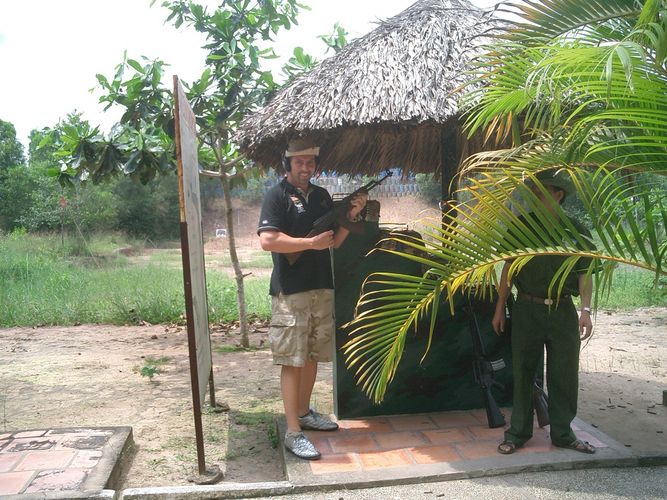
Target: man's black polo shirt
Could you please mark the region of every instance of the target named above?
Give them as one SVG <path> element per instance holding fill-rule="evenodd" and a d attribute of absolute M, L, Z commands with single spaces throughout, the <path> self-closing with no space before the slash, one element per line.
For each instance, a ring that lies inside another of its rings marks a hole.
<path fill-rule="evenodd" d="M 284 178 L 281 182 L 269 190 L 264 198 L 257 232 L 270 231 L 278 231 L 293 237 L 305 237 L 312 228 L 315 220 L 333 208 L 333 202 L 328 192 L 323 188 L 311 184 L 307 201 L 301 191 L 291 184 Z M 307 250 L 291 265 L 283 254 L 272 252 L 273 268 L 270 285 L 270 294 L 276 297 L 279 293 L 290 294 L 319 289 L 333 289 L 329 250 Z"/>

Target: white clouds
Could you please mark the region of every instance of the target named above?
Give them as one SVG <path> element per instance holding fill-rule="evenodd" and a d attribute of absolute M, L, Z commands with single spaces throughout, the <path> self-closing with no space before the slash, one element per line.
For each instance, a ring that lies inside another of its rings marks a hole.
<path fill-rule="evenodd" d="M 186 27 L 176 30 L 164 22 L 169 12 L 157 0 L 151 9 L 149 0 L 0 0 L 0 119 L 13 123 L 22 142 L 27 143 L 30 130 L 54 125 L 68 113 L 76 109 L 94 124 L 102 124 L 106 129 L 119 118 L 119 112 L 110 111 L 105 114 L 97 99 L 89 90 L 97 84 L 95 76 L 99 72 L 110 77 L 126 49 L 129 57 L 137 59 L 143 55 L 152 58 L 158 57 L 171 65 L 165 73 L 169 80 L 174 72 L 185 80 L 195 79 L 203 68 L 205 53 L 200 48 L 204 41 L 203 36 Z M 305 0 L 312 8 L 299 16 L 299 24 L 281 36 L 275 47 L 284 60 L 288 58 L 294 46 L 299 45 L 322 59 L 325 46 L 316 36 L 330 32 L 336 20 L 351 33 L 349 38 L 359 37 L 374 28 L 374 21 L 394 16 L 412 4 L 415 0 Z M 472 0 L 476 4 L 482 6 L 493 4 L 493 0 Z M 207 0 L 199 3 L 216 6 L 216 1 Z M 275 71 L 280 64 L 271 67 Z"/>

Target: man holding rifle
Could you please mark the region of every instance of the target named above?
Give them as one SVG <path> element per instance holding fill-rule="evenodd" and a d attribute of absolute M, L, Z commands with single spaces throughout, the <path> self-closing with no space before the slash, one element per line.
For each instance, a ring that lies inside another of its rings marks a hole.
<path fill-rule="evenodd" d="M 326 190 L 309 182 L 318 168 L 319 147 L 307 140 L 299 139 L 290 142 L 284 156 L 285 177 L 266 194 L 262 206 L 258 231 L 262 249 L 272 252 L 273 268 L 270 284 L 270 293 L 272 297 L 272 318 L 269 333 L 274 363 L 281 366 L 281 389 L 287 424 L 284 446 L 298 457 L 311 460 L 320 458 L 320 453 L 301 430 L 335 431 L 338 424 L 310 408 L 310 400 L 317 372 L 317 363 L 331 361 L 333 357 L 333 341 L 335 332 L 333 282 L 330 249 L 339 247 L 349 234 L 349 230 L 341 225 L 308 237 L 315 221 L 334 208 L 332 198 Z M 347 221 L 355 221 L 366 204 L 368 193 L 359 193 L 350 200 Z"/>
<path fill-rule="evenodd" d="M 499 453 L 512 454 L 532 437 L 533 425 L 533 411 L 532 394 L 536 370 L 546 345 L 547 354 L 547 383 L 549 398 L 550 437 L 553 445 L 585 453 L 595 453 L 595 447 L 589 443 L 576 438 L 570 426 L 577 412 L 579 358 L 580 342 L 592 334 L 591 308 L 592 281 L 587 272 L 590 262 L 589 258 L 579 259 L 567 276 L 559 298 L 548 292 L 553 276 L 565 261 L 566 257 L 555 255 L 536 256 L 523 266 L 510 282 L 507 275 L 512 261 L 506 262 L 502 270 L 495 313 L 492 322 L 496 334 L 504 334 L 505 320 L 505 307 L 512 285 L 517 286 L 518 294 L 512 310 L 512 347 L 514 388 L 511 424 L 498 448 Z M 557 207 L 572 190 L 572 186 L 564 171 L 546 170 L 536 176 L 547 192 L 534 185 L 531 189 L 544 205 L 549 217 L 558 217 Z M 570 219 L 571 224 L 589 241 L 588 248 L 593 248 L 589 232 L 577 222 Z M 571 298 L 580 295 L 581 309 L 579 315 Z M 524 223 L 539 223 L 536 215 L 531 212 L 532 222 L 523 218 Z"/>

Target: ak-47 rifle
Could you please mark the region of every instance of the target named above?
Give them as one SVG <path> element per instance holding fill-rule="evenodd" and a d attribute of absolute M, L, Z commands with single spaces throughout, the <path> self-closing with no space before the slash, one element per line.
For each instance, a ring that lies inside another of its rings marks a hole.
<path fill-rule="evenodd" d="M 505 426 L 505 420 L 504 416 L 501 412 L 491 390 L 495 386 L 502 389 L 504 386 L 495 380 L 494 372 L 498 371 L 506 367 L 505 361 L 501 358 L 494 361 L 489 361 L 485 353 L 484 346 L 481 336 L 478 323 L 469 297 L 467 306 L 470 323 L 469 328 L 472 340 L 473 351 L 475 357 L 473 361 L 473 373 L 475 380 L 481 389 L 487 416 L 487 419 L 489 428 L 495 428 Z"/>
<path fill-rule="evenodd" d="M 550 424 L 548 408 L 548 397 L 543 389 L 544 381 L 544 376 L 543 372 L 544 368 L 543 364 L 544 358 L 544 351 L 542 354 L 542 363 L 539 364 L 539 369 L 536 375 L 533 387 L 532 400 L 539 427 L 542 428 Z"/>
<path fill-rule="evenodd" d="M 314 221 L 312 229 L 305 237 L 312 237 L 322 233 L 331 229 L 336 225 L 343 226 L 351 232 L 358 233 L 363 230 L 363 224 L 351 222 L 347 219 L 347 214 L 350 208 L 351 200 L 357 195 L 361 193 L 367 193 L 393 174 L 388 170 L 383 177 L 377 180 L 372 181 L 357 189 L 340 200 L 334 201 L 334 207 L 326 213 Z M 290 264 L 294 264 L 303 252 L 284 253 L 284 255 Z"/>

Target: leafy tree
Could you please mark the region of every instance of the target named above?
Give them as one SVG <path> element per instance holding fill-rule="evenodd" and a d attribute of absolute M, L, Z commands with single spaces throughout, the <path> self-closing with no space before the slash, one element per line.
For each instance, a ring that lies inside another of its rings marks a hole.
<path fill-rule="evenodd" d="M 69 113 L 66 119 L 52 128 L 31 131 L 29 148 L 30 156 L 28 169 L 29 177 L 33 180 L 31 191 L 24 195 L 25 206 L 22 210 L 16 222 L 31 232 L 65 230 L 83 239 L 86 232 L 112 230 L 117 229 L 117 218 L 111 191 L 102 186 L 86 185 L 79 180 L 60 186 L 56 180 L 63 167 L 56 139 L 62 137 L 67 129 L 89 127 L 88 123 L 83 121 L 79 113 Z"/>
<path fill-rule="evenodd" d="M 347 45 L 347 35 L 349 34 L 337 21 L 334 25 L 332 33 L 325 35 L 320 35 L 319 37 L 327 46 L 327 47 L 335 53 L 337 53 L 343 48 Z"/>
<path fill-rule="evenodd" d="M 23 150 L 23 145 L 17 140 L 15 126 L 11 123 L 6 121 L 0 120 L 0 169 L 2 169 L 19 165 L 23 165 L 25 161 Z"/>
<path fill-rule="evenodd" d="M 296 47 L 293 52 L 293 55 L 283 67 L 282 71 L 288 82 L 290 81 L 300 74 L 312 70 L 318 63 L 317 59 L 306 53 L 302 47 Z"/>
<path fill-rule="evenodd" d="M 67 189 L 60 189 L 55 179 L 42 175 L 36 178 L 36 185 L 30 196 L 28 209 L 19 216 L 18 220 L 19 224 L 30 232 L 55 231 L 62 228 L 82 239 L 88 234 L 95 231 L 111 231 L 117 228 L 117 217 L 112 193 L 102 186 L 86 186 L 78 184 Z"/>
<path fill-rule="evenodd" d="M 11 231 L 17 227 L 17 220 L 25 206 L 24 202 L 31 187 L 29 173 L 24 167 L 23 145 L 17 140 L 15 128 L 12 123 L 0 120 L 0 230 Z"/>
<path fill-rule="evenodd" d="M 382 273 L 370 277 L 369 282 L 389 284 L 390 292 L 363 294 L 359 304 L 364 311 L 353 322 L 354 337 L 345 347 L 348 364 L 356 369 L 368 395 L 380 402 L 399 362 L 406 335 L 421 318 L 433 319 L 442 296 L 451 302 L 457 292 L 487 294 L 497 282 L 496 264 L 513 257 L 512 275 L 535 255 L 556 254 L 567 258 L 551 284 L 553 296 L 562 289 L 562 278 L 582 256 L 592 257 L 589 273 L 595 272 L 596 298 L 609 289 L 617 262 L 652 271 L 657 279 L 667 273 L 667 194 L 664 181 L 667 174 L 667 3 L 659 0 L 590 0 L 584 3 L 570 0 L 525 1 L 505 5 L 516 20 L 500 30 L 479 63 L 467 102 L 470 106 L 467 124 L 469 133 L 480 131 L 511 144 L 507 149 L 482 153 L 466 160 L 458 205 L 434 223 L 427 235 L 408 244 L 427 253 L 427 257 L 399 253 L 426 266 L 427 272 L 421 277 Z M 581 251 L 582 236 L 561 217 L 556 220 L 539 215 L 539 202 L 525 183 L 543 169 L 560 167 L 569 175 L 598 242 L 596 251 Z M 536 211 L 544 229 L 519 223 L 518 214 Z M 523 235 L 511 242 L 505 237 L 508 228 L 514 228 Z M 560 244 L 546 247 L 544 233 Z"/>
<path fill-rule="evenodd" d="M 419 192 L 419 195 L 426 201 L 433 204 L 437 204 L 441 200 L 442 192 L 440 182 L 433 174 L 418 173 L 415 177 Z"/>
<path fill-rule="evenodd" d="M 118 219 L 117 228 L 122 230 L 133 236 L 159 240 L 179 238 L 179 207 L 177 179 L 176 175 L 165 175 L 156 178 L 146 184 L 136 183 L 126 176 L 111 182 L 115 211 Z"/>
<path fill-rule="evenodd" d="M 50 128 L 47 127 L 41 130 L 34 129 L 30 133 L 28 150 L 30 166 L 54 167 L 58 167 L 57 148 L 53 145 L 48 146 L 42 144 L 46 136 L 55 132 Z M 75 113 L 70 113 L 65 120 L 70 121 L 80 120 L 80 116 Z M 48 140 L 45 142 L 52 142 Z"/>
<path fill-rule="evenodd" d="M 27 168 L 22 165 L 11 167 L 0 170 L 0 230 L 10 232 L 21 226 L 21 218 L 30 208 L 32 204 L 33 195 L 38 189 L 40 182 L 49 182 L 45 177 L 45 172 Z"/>
<path fill-rule="evenodd" d="M 312 70 L 319 62 L 316 58 L 304 52 L 303 47 L 296 47 L 293 52 L 293 56 L 283 65 L 282 71 L 289 82 L 302 73 Z M 339 23 L 335 23 L 332 34 L 324 35 L 317 37 L 324 42 L 328 46 L 327 53 L 330 49 L 335 53 L 339 52 L 347 43 L 346 37 L 348 33 Z"/>
<path fill-rule="evenodd" d="M 231 135 L 243 116 L 263 103 L 276 87 L 272 74 L 261 69 L 261 59 L 273 56 L 273 49 L 261 47 L 282 28 L 289 28 L 296 20 L 299 5 L 296 0 L 228 0 L 210 14 L 205 7 L 191 1 L 174 0 L 161 2 L 170 12 L 168 19 L 175 27 L 188 26 L 206 35 L 208 55 L 200 78 L 184 87 L 195 114 L 198 128 L 200 169 L 206 174 L 219 178 L 224 196 L 230 255 L 236 278 L 242 345 L 249 346 L 243 275 L 236 252 L 231 195 L 232 188 L 246 185 L 248 179 L 258 178 L 262 173 L 259 167 L 240 156 Z M 91 179 L 95 184 L 122 173 L 144 183 L 174 168 L 174 151 L 171 89 L 162 84 L 165 62 L 143 58 L 142 62 L 125 57 L 111 79 L 97 74 L 99 86 L 103 93 L 99 100 L 108 107 L 115 105 L 125 109 L 120 121 L 107 138 L 86 124 L 64 127 L 57 143 L 67 168 L 58 173 L 63 183 Z"/>

